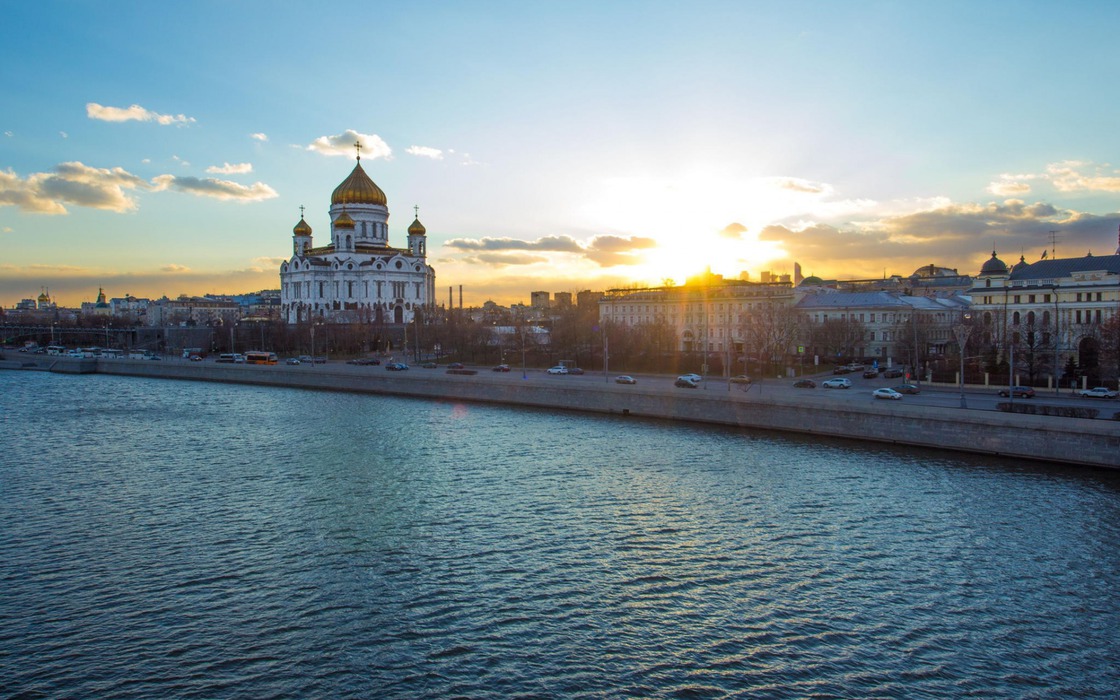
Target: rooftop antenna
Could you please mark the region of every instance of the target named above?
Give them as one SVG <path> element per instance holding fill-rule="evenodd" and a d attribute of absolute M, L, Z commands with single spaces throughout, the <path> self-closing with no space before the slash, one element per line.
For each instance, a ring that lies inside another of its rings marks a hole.
<path fill-rule="evenodd" d="M 1059 231 L 1055 230 L 1049 231 L 1051 242 L 1051 258 L 1056 258 L 1056 242 L 1059 237 Z"/>

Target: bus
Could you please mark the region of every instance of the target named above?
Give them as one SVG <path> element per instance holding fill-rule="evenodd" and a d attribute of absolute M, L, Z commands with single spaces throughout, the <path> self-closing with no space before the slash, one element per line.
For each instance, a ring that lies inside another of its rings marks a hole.
<path fill-rule="evenodd" d="M 247 364 L 270 365 L 276 365 L 278 361 L 277 353 L 260 351 L 252 351 L 245 353 L 245 361 Z"/>

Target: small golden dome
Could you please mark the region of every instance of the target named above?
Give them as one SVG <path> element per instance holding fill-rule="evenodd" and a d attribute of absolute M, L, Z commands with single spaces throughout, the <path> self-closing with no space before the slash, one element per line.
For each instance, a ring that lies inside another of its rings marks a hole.
<path fill-rule="evenodd" d="M 419 221 L 417 217 L 412 224 L 408 228 L 408 235 L 422 235 L 426 234 L 426 229 Z"/>
<path fill-rule="evenodd" d="M 312 236 L 312 229 L 306 222 L 301 215 L 301 219 L 293 229 L 293 234 L 299 236 Z"/>
<path fill-rule="evenodd" d="M 337 228 L 355 228 L 355 222 L 349 214 L 345 210 L 334 220 L 334 226 Z"/>
<path fill-rule="evenodd" d="M 347 178 L 332 192 L 331 204 L 374 204 L 387 206 L 387 199 L 385 194 L 368 176 L 362 168 L 359 162 Z"/>

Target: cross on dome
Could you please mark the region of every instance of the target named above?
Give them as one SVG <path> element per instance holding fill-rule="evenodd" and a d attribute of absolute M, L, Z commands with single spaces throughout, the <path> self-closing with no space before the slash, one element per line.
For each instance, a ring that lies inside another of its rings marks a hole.
<path fill-rule="evenodd" d="M 357 155 L 357 159 L 360 163 L 360 159 L 361 143 L 359 139 L 358 141 L 356 141 L 354 145 L 356 149 Z"/>

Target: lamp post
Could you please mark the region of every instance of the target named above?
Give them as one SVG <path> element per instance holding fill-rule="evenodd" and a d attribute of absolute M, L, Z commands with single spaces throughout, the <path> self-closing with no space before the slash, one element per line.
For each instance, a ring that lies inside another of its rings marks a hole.
<path fill-rule="evenodd" d="M 970 318 L 970 314 L 966 313 L 962 316 L 961 322 L 953 327 L 953 331 L 959 344 L 960 354 L 960 369 L 959 380 L 960 402 L 960 408 L 967 408 L 966 398 L 964 392 L 964 363 L 966 343 L 971 332 L 971 326 L 967 324 Z"/>

